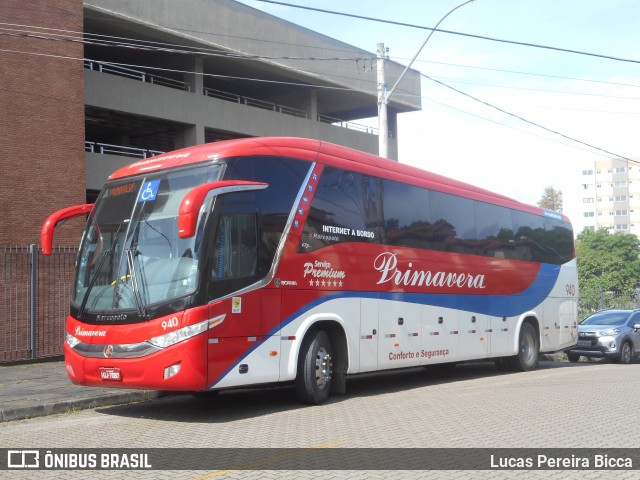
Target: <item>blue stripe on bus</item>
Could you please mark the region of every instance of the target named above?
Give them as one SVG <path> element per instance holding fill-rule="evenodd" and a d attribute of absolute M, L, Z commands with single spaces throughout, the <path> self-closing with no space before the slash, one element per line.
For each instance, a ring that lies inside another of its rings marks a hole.
<path fill-rule="evenodd" d="M 536 307 L 548 296 L 555 284 L 560 273 L 561 265 L 542 264 L 536 278 L 528 288 L 516 294 L 505 295 L 459 294 L 402 293 L 370 292 L 333 292 L 316 299 L 290 315 L 266 335 L 274 335 L 282 328 L 315 307 L 329 301 L 344 298 L 364 298 L 388 300 L 438 307 L 449 308 L 498 317 L 506 316 L 510 317 L 519 315 Z"/>
<path fill-rule="evenodd" d="M 273 329 L 267 333 L 265 337 L 276 335 L 281 329 L 315 307 L 332 300 L 344 298 L 364 298 L 390 300 L 466 311 L 498 317 L 510 317 L 519 315 L 532 309 L 541 303 L 549 295 L 555 284 L 560 273 L 561 265 L 542 264 L 536 278 L 528 288 L 518 294 L 506 295 L 474 295 L 407 293 L 361 292 L 333 292 L 315 299 L 289 316 Z M 261 345 L 265 341 L 258 341 L 212 383 L 212 387 L 226 376 L 245 358 Z"/>

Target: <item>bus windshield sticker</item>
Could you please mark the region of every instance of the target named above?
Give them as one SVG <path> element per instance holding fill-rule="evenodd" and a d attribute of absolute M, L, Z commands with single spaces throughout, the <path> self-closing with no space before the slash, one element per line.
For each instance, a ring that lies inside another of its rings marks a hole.
<path fill-rule="evenodd" d="M 323 223 L 322 228 L 323 233 L 331 233 L 341 235 L 356 237 L 363 237 L 373 239 L 375 239 L 375 235 L 374 232 L 352 228 L 346 227 L 340 227 L 329 225 L 324 225 Z"/>
<path fill-rule="evenodd" d="M 159 178 L 158 180 L 154 180 L 150 181 L 144 183 L 142 187 L 137 201 L 140 202 L 152 201 L 155 200 L 160 182 Z"/>
<path fill-rule="evenodd" d="M 232 313 L 241 313 L 242 309 L 242 298 L 240 297 L 232 297 Z"/>

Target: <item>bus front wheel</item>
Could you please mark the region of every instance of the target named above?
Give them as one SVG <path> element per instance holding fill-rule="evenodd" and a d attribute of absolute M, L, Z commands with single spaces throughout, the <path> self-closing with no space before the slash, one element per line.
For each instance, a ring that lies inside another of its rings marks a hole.
<path fill-rule="evenodd" d="M 332 355 L 332 348 L 329 336 L 325 331 L 321 331 L 312 332 L 306 336 L 302 344 L 299 358 L 297 376 L 295 382 L 295 388 L 298 399 L 304 403 L 311 404 L 318 404 L 322 403 L 329 397 L 333 372 Z"/>
<path fill-rule="evenodd" d="M 513 371 L 529 371 L 534 370 L 537 368 L 539 360 L 539 338 L 535 327 L 530 322 L 526 322 L 522 324 L 520 332 L 518 346 L 518 353 L 514 356 L 508 359 L 509 365 Z"/>

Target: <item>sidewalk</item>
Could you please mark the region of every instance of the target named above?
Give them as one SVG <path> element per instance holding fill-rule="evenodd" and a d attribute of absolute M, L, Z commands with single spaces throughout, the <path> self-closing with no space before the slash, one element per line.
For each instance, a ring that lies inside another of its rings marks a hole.
<path fill-rule="evenodd" d="M 66 373 L 63 361 L 33 363 L 8 366 L 0 366 L 0 422 L 4 422 L 65 412 L 80 409 L 87 409 L 103 406 L 150 400 L 161 395 L 161 392 L 123 389 L 110 389 L 78 386 L 71 383 Z"/>

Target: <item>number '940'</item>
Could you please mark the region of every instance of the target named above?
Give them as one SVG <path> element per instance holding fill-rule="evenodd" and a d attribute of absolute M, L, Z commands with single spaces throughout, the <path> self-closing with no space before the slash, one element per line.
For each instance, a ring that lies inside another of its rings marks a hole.
<path fill-rule="evenodd" d="M 178 325 L 178 319 L 177 317 L 173 317 L 165 321 L 162 321 L 161 325 L 164 331 L 168 328 L 177 327 Z"/>

